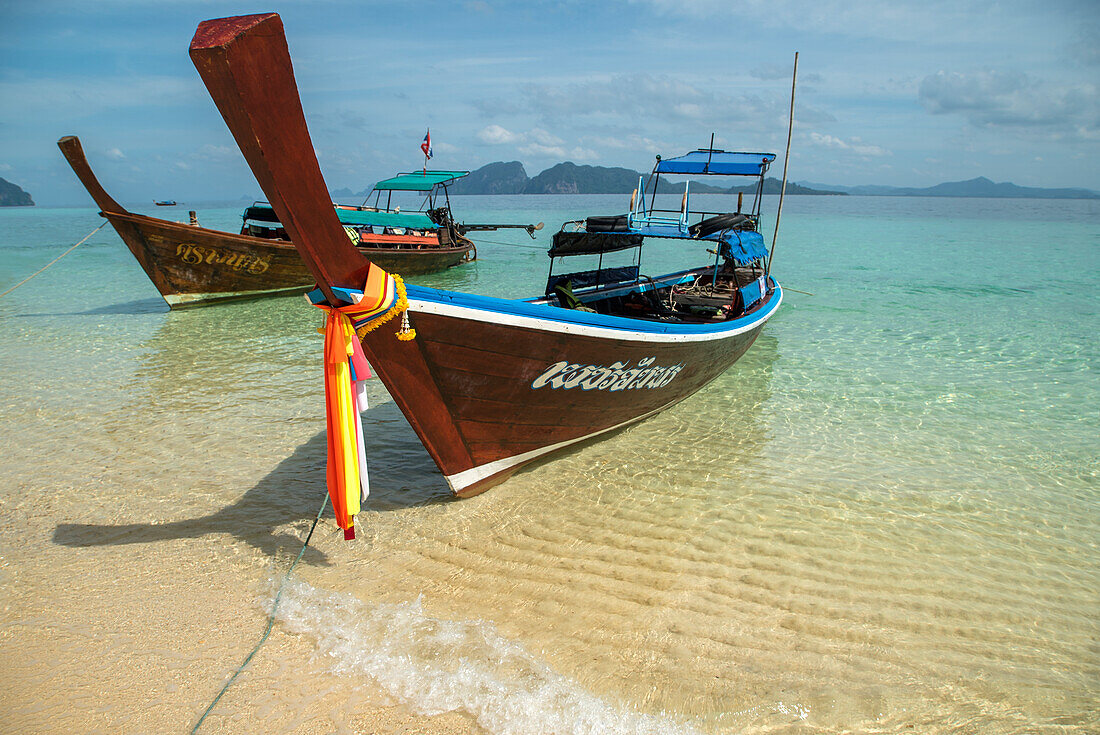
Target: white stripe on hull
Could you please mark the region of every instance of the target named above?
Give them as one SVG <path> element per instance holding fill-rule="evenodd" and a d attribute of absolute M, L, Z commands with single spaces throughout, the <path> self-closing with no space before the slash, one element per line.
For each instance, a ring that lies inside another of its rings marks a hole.
<path fill-rule="evenodd" d="M 773 314 L 782 301 L 782 290 L 777 283 L 772 304 L 749 323 L 728 331 L 711 331 L 696 333 L 682 333 L 638 332 L 612 327 L 565 322 L 525 315 L 505 313 L 485 310 L 454 303 L 410 299 L 410 310 L 414 316 L 418 312 L 516 327 L 524 329 L 631 342 L 676 343 L 713 341 L 728 338 L 757 328 Z M 547 310 L 559 307 L 546 306 Z"/>
<path fill-rule="evenodd" d="M 649 417 L 664 410 L 682 399 L 678 399 L 656 409 L 623 422 L 582 436 L 491 462 L 445 477 L 454 492 L 458 493 L 465 488 L 500 473 L 549 453 L 568 446 L 621 428 Z"/>

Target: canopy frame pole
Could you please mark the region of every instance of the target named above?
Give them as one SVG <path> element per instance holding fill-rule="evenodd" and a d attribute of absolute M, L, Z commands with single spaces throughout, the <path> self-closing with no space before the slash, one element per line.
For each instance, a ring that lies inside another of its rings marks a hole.
<path fill-rule="evenodd" d="M 661 156 L 657 155 L 653 171 L 651 173 L 649 181 L 647 181 L 647 187 L 650 182 L 653 184 L 651 192 L 650 211 L 650 215 L 654 211 L 656 194 L 659 187 L 660 175 L 658 169 L 661 160 Z M 644 193 L 639 194 L 644 197 Z"/>
<path fill-rule="evenodd" d="M 795 51 L 794 59 L 788 131 L 786 150 L 784 158 L 783 176 L 773 238 L 772 246 L 766 263 L 765 276 L 770 275 L 770 268 L 775 250 L 786 185 L 793 124 L 793 114 L 795 99 L 795 91 L 799 53 Z"/>

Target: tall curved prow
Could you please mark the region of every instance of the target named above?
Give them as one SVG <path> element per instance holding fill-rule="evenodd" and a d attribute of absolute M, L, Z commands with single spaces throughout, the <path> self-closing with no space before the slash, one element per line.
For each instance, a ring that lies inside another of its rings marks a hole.
<path fill-rule="evenodd" d="M 128 214 L 127 210 L 117 203 L 103 188 L 95 175 L 90 168 L 78 137 L 74 136 L 64 136 L 56 143 L 76 175 L 102 212 Z"/>
<path fill-rule="evenodd" d="M 150 219 L 141 215 L 135 215 L 123 207 L 106 192 L 89 166 L 80 142 L 77 136 L 64 136 L 56 143 L 76 175 L 101 210 L 100 214 L 107 219 L 162 296 L 175 291 L 150 254 L 151 250 L 145 232 L 136 222 Z"/>
<path fill-rule="evenodd" d="M 281 19 L 274 13 L 206 20 L 198 26 L 190 47 L 190 56 L 266 196 L 291 239 L 331 304 L 340 303 L 332 287 L 362 289 L 370 268 L 376 267 L 353 247 L 333 209 L 306 124 Z"/>

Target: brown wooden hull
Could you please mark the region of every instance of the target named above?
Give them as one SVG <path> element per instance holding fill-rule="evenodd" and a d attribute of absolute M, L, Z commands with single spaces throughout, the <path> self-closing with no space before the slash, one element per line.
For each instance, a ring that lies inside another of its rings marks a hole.
<path fill-rule="evenodd" d="M 131 213 L 103 212 L 169 305 L 176 308 L 234 299 L 252 298 L 309 290 L 314 279 L 291 242 L 228 233 Z M 368 258 L 386 270 L 404 275 L 418 275 L 445 269 L 466 261 L 470 247 L 461 246 L 449 248 L 357 248 Z"/>
<path fill-rule="evenodd" d="M 749 348 L 782 297 L 778 289 L 751 315 L 704 334 L 686 329 L 665 334 L 634 331 L 621 319 L 622 329 L 609 329 L 601 325 L 608 318 L 549 307 L 534 307 L 555 317 L 540 320 L 537 311 L 530 314 L 488 311 L 459 305 L 464 297 L 431 290 L 410 288 L 410 320 L 417 338 L 400 343 L 386 325 L 364 334 L 363 347 L 386 387 L 458 496 L 474 495 L 503 480 L 521 466 L 580 441 L 638 421 L 686 398 L 723 373 Z"/>
<path fill-rule="evenodd" d="M 128 212 L 105 192 L 88 165 L 78 139 L 70 136 L 61 139 L 58 144 L 73 170 L 170 307 L 177 308 L 235 299 L 253 298 L 308 290 L 316 280 L 291 242 L 219 231 Z M 361 255 L 388 271 L 411 276 L 436 272 L 469 260 L 475 247 L 469 241 L 443 248 L 435 237 L 376 235 L 370 245 L 356 248 Z"/>
<path fill-rule="evenodd" d="M 249 298 L 298 291 L 310 285 L 311 277 L 291 243 L 222 232 L 129 213 L 106 212 L 102 215 L 109 220 L 167 303 L 174 308 L 223 300 Z"/>

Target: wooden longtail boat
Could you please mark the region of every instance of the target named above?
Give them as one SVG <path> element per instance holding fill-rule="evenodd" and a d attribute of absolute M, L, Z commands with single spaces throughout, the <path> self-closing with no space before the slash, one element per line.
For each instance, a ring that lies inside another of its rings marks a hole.
<path fill-rule="evenodd" d="M 78 137 L 68 135 L 58 141 L 59 148 L 91 196 L 171 308 L 306 291 L 315 281 L 270 207 L 260 202 L 246 209 L 241 235 L 129 212 L 106 193 L 89 166 Z M 519 227 L 533 234 L 539 225 L 462 225 L 453 221 L 448 201 L 428 213 L 379 211 L 362 207 L 338 207 L 346 236 L 364 256 L 388 271 L 404 275 L 418 275 L 436 272 L 476 258 L 476 245 L 465 236 L 465 231 Z M 412 191 L 423 191 L 424 179 L 413 173 L 401 182 Z M 428 179 L 438 187 L 466 173 L 450 172 L 441 185 L 438 177 Z"/>
<path fill-rule="evenodd" d="M 529 300 L 510 300 L 408 286 L 406 322 L 395 340 L 394 329 L 376 326 L 403 306 L 402 301 L 383 313 L 386 295 L 376 296 L 376 286 L 389 287 L 385 274 L 350 246 L 328 202 L 326 186 L 314 156 L 279 15 L 269 14 L 206 21 L 199 25 L 191 45 L 191 57 L 262 188 L 320 285 L 312 299 L 331 312 L 341 310 L 356 327 L 362 350 L 457 495 L 470 496 L 500 482 L 523 465 L 565 447 L 640 421 L 690 396 L 727 370 L 751 345 L 780 304 L 783 291 L 765 272 L 767 251 L 757 230 L 764 172 L 776 156 L 705 150 L 658 162 L 653 174 L 752 175 L 760 182 L 752 211 L 715 214 L 689 211 L 687 191 L 680 212 L 659 212 L 640 189 L 628 215 L 571 223 L 555 236 L 551 263 L 576 256 L 598 257 L 597 268 L 550 275 L 545 295 Z M 604 254 L 638 250 L 647 237 L 669 238 L 717 254 L 698 267 L 655 277 L 642 276 L 639 265 L 604 269 Z M 330 411 L 330 449 L 335 425 Z"/>
<path fill-rule="evenodd" d="M 476 245 L 465 235 L 470 232 L 513 228 L 526 230 L 531 237 L 542 228 L 542 223 L 531 225 L 501 224 L 469 224 L 456 222 L 452 213 L 448 189 L 449 185 L 468 175 L 468 171 L 425 170 L 403 173 L 376 183 L 361 206 L 334 204 L 339 219 L 350 239 L 374 262 L 376 253 L 372 250 L 391 249 L 437 249 L 448 246 L 466 246 L 466 260 L 476 259 Z M 290 240 L 273 208 L 267 203 L 256 202 L 244 211 L 242 233 L 262 238 Z M 413 193 L 424 197 L 418 209 L 402 211 L 393 201 L 394 192 Z M 398 268 L 397 272 L 407 275 L 416 273 Z M 375 203 L 369 206 L 370 195 L 374 195 Z"/>

